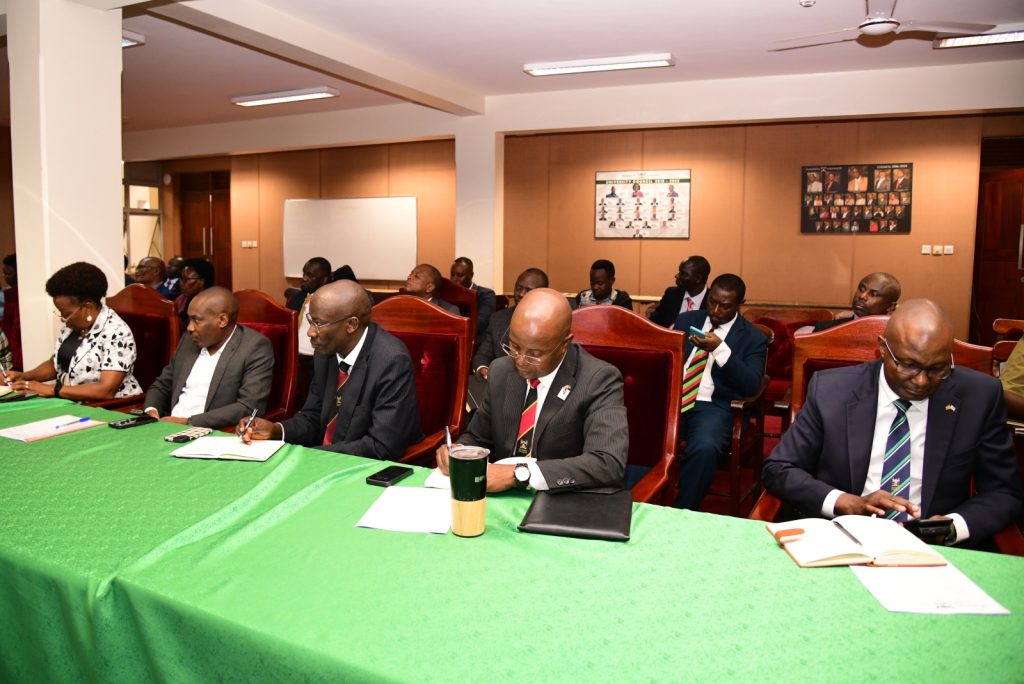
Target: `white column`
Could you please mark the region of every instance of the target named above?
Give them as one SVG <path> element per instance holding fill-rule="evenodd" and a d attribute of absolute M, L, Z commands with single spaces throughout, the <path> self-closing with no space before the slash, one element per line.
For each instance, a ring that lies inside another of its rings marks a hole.
<path fill-rule="evenodd" d="M 500 293 L 502 289 L 503 266 L 503 205 L 501 189 L 503 185 L 503 137 L 489 125 L 486 117 L 468 117 L 457 122 L 455 139 L 456 165 L 456 211 L 455 254 L 469 256 L 474 262 L 475 281 Z"/>
<path fill-rule="evenodd" d="M 24 366 L 31 369 L 52 353 L 57 325 L 51 302 L 43 290 L 46 279 L 59 268 L 75 261 L 89 261 L 105 271 L 111 295 L 123 287 L 123 263 L 121 161 L 121 10 L 98 10 L 67 0 L 7 0 L 8 53 L 10 65 L 11 123 L 15 225 Z"/>

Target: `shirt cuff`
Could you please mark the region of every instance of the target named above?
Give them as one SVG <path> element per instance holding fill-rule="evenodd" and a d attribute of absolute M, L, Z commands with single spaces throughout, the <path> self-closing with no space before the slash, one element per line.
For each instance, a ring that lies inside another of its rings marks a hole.
<path fill-rule="evenodd" d="M 952 519 L 955 532 L 955 537 L 952 541 L 948 542 L 950 545 L 955 544 L 959 544 L 967 540 L 970 536 L 969 529 L 965 520 L 959 513 L 951 513 L 947 516 Z"/>
<path fill-rule="evenodd" d="M 719 367 L 724 366 L 728 361 L 731 356 L 731 350 L 724 340 L 715 349 L 709 353 Z"/>
<path fill-rule="evenodd" d="M 156 407 L 148 406 L 143 409 L 143 413 L 147 413 L 152 410 L 156 412 L 159 417 L 159 411 Z"/>
<path fill-rule="evenodd" d="M 844 492 L 838 489 L 833 489 L 826 497 L 823 502 L 821 510 L 823 516 L 830 519 L 835 517 L 835 505 L 838 499 Z"/>
<path fill-rule="evenodd" d="M 549 488 L 545 478 L 536 461 L 531 461 L 527 463 L 530 473 L 530 477 L 529 486 L 535 490 L 548 490 Z"/>
<path fill-rule="evenodd" d="M 283 441 L 287 441 L 285 437 L 285 430 L 283 424 L 279 422 L 280 423 L 275 423 L 280 427 L 281 431 L 281 440 Z"/>

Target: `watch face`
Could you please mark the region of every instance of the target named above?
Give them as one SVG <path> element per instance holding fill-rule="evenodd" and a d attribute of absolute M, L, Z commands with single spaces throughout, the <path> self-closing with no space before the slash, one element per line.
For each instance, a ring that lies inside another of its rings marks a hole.
<path fill-rule="evenodd" d="M 528 482 L 530 478 L 530 472 L 528 467 L 524 464 L 520 464 L 515 467 L 514 472 L 515 479 L 520 482 Z"/>

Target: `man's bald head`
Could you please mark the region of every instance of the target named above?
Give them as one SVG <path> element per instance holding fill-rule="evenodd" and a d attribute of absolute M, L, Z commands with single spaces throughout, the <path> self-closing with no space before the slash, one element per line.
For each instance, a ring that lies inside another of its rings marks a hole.
<path fill-rule="evenodd" d="M 161 283 L 166 277 L 166 267 L 162 259 L 155 257 L 145 257 L 139 261 L 135 271 L 135 281 L 155 287 Z"/>
<path fill-rule="evenodd" d="M 307 330 L 311 345 L 319 353 L 327 355 L 336 354 L 343 356 L 349 354 L 358 342 L 370 321 L 372 303 L 368 294 L 356 281 L 342 280 L 324 285 L 317 290 L 310 302 L 309 317 L 312 323 Z"/>
<path fill-rule="evenodd" d="M 515 359 L 517 370 L 522 377 L 529 379 L 547 375 L 560 363 L 571 337 L 571 310 L 565 296 L 549 288 L 540 288 L 529 291 L 516 307 L 512 317 L 509 332 L 509 345 L 520 357 Z M 521 356 L 541 358 L 540 364 L 527 363 Z"/>
<path fill-rule="evenodd" d="M 238 302 L 231 290 L 221 287 L 212 287 L 201 291 L 192 298 L 188 308 L 189 322 L 186 330 L 198 347 L 207 349 L 209 353 L 214 353 L 230 336 L 234 329 L 238 314 Z"/>
<path fill-rule="evenodd" d="M 902 398 L 912 400 L 921 400 L 932 394 L 944 378 L 942 377 L 952 365 L 953 327 L 946 313 L 934 302 L 925 298 L 906 301 L 892 315 L 886 327 L 884 337 L 878 344 L 884 360 L 885 377 L 890 387 Z"/>
<path fill-rule="evenodd" d="M 346 280 L 336 282 L 329 283 L 318 289 L 311 302 L 318 302 L 318 312 L 332 320 L 343 316 L 357 318 L 362 328 L 370 322 L 371 301 L 366 291 L 357 282 Z"/>
<path fill-rule="evenodd" d="M 196 310 L 213 315 L 224 314 L 229 322 L 233 324 L 237 321 L 239 307 L 237 299 L 231 291 L 222 287 L 212 287 L 201 291 L 193 299 Z"/>

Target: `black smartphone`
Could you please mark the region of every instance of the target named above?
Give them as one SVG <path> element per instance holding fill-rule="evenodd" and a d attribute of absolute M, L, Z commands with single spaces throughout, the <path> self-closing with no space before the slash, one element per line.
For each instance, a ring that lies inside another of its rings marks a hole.
<path fill-rule="evenodd" d="M 903 523 L 905 528 L 916 536 L 925 540 L 945 539 L 953 532 L 953 521 L 950 519 L 910 519 Z"/>
<path fill-rule="evenodd" d="M 108 426 L 115 429 L 125 429 L 149 423 L 156 422 L 158 419 L 146 414 L 137 416 L 110 422 L 109 421 Z"/>
<path fill-rule="evenodd" d="M 377 486 L 388 487 L 400 481 L 413 473 L 413 469 L 405 466 L 394 465 L 385 468 L 371 475 L 366 478 L 366 483 Z"/>

